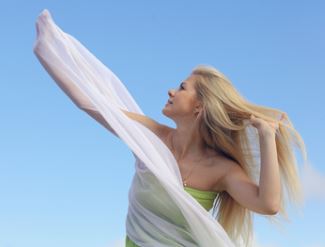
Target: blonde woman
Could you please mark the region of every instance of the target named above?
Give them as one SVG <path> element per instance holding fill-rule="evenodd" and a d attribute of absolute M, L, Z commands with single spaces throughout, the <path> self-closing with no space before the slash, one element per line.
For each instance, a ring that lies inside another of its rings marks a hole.
<path fill-rule="evenodd" d="M 228 233 L 234 240 L 243 239 L 247 246 L 250 242 L 252 234 L 252 225 L 251 212 L 267 215 L 274 215 L 279 213 L 286 217 L 284 195 L 286 191 L 291 200 L 300 204 L 302 198 L 300 182 L 298 176 L 292 145 L 295 141 L 305 155 L 305 150 L 303 141 L 291 123 L 286 113 L 279 110 L 256 105 L 249 102 L 240 95 L 232 84 L 222 73 L 212 66 L 201 65 L 195 68 L 187 78 L 179 84 L 179 88 L 168 90 L 169 99 L 162 113 L 175 122 L 177 128 L 172 128 L 159 124 L 155 121 L 132 114 L 126 115 L 141 122 L 156 133 L 170 149 L 177 161 L 183 178 L 184 186 L 197 191 L 198 198 L 209 192 L 216 192 L 214 212 L 218 208 L 217 219 Z M 255 128 L 258 134 L 256 141 L 260 144 L 260 171 L 259 184 L 253 181 L 257 166 L 247 133 L 247 128 L 250 123 Z M 130 243 L 126 246 L 137 246 Z M 210 199 L 211 205 L 214 199 Z"/>
<path fill-rule="evenodd" d="M 69 96 L 78 107 L 87 113 L 106 128 L 129 145 L 136 157 L 136 170 L 129 193 L 129 207 L 126 225 L 127 229 L 126 246 L 204 246 L 250 246 L 252 234 L 251 212 L 273 216 L 279 213 L 285 216 L 285 195 L 294 202 L 299 202 L 301 198 L 301 189 L 292 145 L 297 144 L 306 159 L 306 154 L 303 141 L 285 113 L 279 110 L 254 104 L 243 98 L 228 79 L 222 73 L 212 66 L 202 65 L 194 68 L 176 90 L 172 89 L 168 91 L 168 101 L 161 112 L 176 123 L 176 129 L 163 125 L 143 114 L 125 88 L 114 74 L 100 62 L 73 37 L 63 32 L 52 20 L 49 12 L 45 10 L 39 17 L 37 24 L 37 41 L 33 49 L 42 64 L 64 92 Z M 254 142 L 259 144 L 258 154 L 254 148 Z M 208 213 L 212 209 L 215 219 Z"/>

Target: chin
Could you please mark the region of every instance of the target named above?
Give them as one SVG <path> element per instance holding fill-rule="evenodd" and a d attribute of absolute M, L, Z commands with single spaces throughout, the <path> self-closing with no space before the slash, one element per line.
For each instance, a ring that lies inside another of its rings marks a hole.
<path fill-rule="evenodd" d="M 171 118 L 172 115 L 171 115 L 169 110 L 168 109 L 167 110 L 165 106 L 162 110 L 163 115 L 164 115 L 169 118 Z"/>
<path fill-rule="evenodd" d="M 166 113 L 167 115 L 166 111 L 166 107 L 164 107 L 161 112 L 163 113 L 163 115 L 167 116 Z"/>

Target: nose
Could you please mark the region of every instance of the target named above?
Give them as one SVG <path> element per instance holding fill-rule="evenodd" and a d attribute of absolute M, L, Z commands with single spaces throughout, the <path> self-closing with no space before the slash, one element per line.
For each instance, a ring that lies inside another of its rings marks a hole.
<path fill-rule="evenodd" d="M 170 97 L 174 95 L 174 89 L 170 89 L 169 91 L 168 89 L 168 94 Z"/>

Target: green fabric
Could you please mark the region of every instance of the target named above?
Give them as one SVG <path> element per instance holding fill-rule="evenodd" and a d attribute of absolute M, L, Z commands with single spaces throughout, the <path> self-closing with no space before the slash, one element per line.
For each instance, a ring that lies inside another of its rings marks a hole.
<path fill-rule="evenodd" d="M 200 190 L 190 187 L 184 187 L 185 191 L 186 191 L 194 198 L 208 211 L 212 208 L 214 200 L 215 199 L 218 192 L 212 191 L 206 191 Z M 125 247 L 141 247 L 137 245 L 136 245 L 126 234 L 125 245 Z"/>

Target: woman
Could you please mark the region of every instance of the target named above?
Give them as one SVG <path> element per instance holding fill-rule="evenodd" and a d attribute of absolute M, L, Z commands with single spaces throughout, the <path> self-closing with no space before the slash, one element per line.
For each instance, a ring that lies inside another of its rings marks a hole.
<path fill-rule="evenodd" d="M 291 198 L 299 202 L 301 190 L 293 156 L 293 152 L 289 148 L 291 142 L 295 137 L 303 152 L 304 146 L 302 139 L 292 126 L 286 114 L 278 110 L 255 105 L 248 102 L 238 93 L 227 78 L 216 69 L 210 66 L 197 66 L 187 79 L 180 83 L 178 90 L 169 90 L 169 100 L 162 112 L 176 123 L 175 129 L 160 125 L 152 121 L 147 121 L 147 126 L 159 134 L 174 155 L 179 165 L 183 180 L 185 186 L 204 192 L 218 192 L 215 206 L 219 206 L 218 220 L 233 239 L 244 238 L 247 244 L 250 240 L 252 225 L 250 211 L 266 215 L 275 215 L 280 211 L 285 215 L 281 187 L 281 181 L 290 194 Z M 245 133 L 246 119 L 257 129 L 259 139 L 261 164 L 259 186 L 251 178 L 255 171 L 253 164 L 253 153 L 245 150 L 249 142 Z M 146 122 L 132 115 L 128 115 L 146 124 Z M 129 239 L 127 239 L 128 246 L 134 246 Z M 293 137 L 288 131 L 293 131 Z"/>
<path fill-rule="evenodd" d="M 126 246 L 229 246 L 250 245 L 252 230 L 251 211 L 266 215 L 285 214 L 284 194 L 294 201 L 299 203 L 301 189 L 297 173 L 296 164 L 291 146 L 294 141 L 298 145 L 306 160 L 306 155 L 303 141 L 286 114 L 279 110 L 255 105 L 244 99 L 236 90 L 228 79 L 216 69 L 210 66 L 197 66 L 179 86 L 178 90 L 168 90 L 169 99 L 162 112 L 176 123 L 176 128 L 167 127 L 144 115 L 115 75 L 101 63 L 75 39 L 61 30 L 55 25 L 47 11 L 43 11 L 37 22 L 37 41 L 33 49 L 42 64 L 64 92 L 72 99 L 75 104 L 130 146 L 136 158 L 136 172 L 129 193 L 129 207 L 126 225 L 127 229 Z M 212 207 L 218 221 L 213 221 L 208 212 Z M 254 143 L 259 143 L 258 155 L 254 154 Z M 259 180 L 255 177 L 258 171 L 260 175 Z"/>

